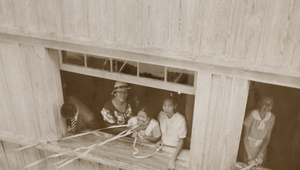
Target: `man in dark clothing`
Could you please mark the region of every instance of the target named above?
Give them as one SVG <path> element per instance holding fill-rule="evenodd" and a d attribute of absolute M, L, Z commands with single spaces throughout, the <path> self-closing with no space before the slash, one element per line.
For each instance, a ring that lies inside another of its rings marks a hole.
<path fill-rule="evenodd" d="M 70 129 L 67 131 L 71 131 L 72 134 L 78 133 L 83 130 L 90 129 L 92 130 L 99 129 L 101 124 L 100 123 L 96 118 L 91 110 L 80 101 L 77 97 L 73 96 L 69 96 L 66 98 L 66 102 L 62 105 L 61 109 L 61 113 L 62 117 L 66 118 L 68 127 Z"/>

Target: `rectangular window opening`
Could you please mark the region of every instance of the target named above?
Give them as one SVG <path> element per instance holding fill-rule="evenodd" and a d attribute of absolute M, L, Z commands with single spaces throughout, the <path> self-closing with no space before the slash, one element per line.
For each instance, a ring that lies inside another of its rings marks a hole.
<path fill-rule="evenodd" d="M 106 79 L 100 78 L 79 74 L 63 71 L 61 71 L 63 86 L 64 97 L 65 99 L 69 96 L 75 96 L 78 98 L 93 112 L 95 117 L 103 123 L 103 118 L 100 112 L 105 102 L 112 98 L 112 93 L 115 81 Z M 190 142 L 192 127 L 192 122 L 194 102 L 194 95 L 190 95 L 179 92 L 170 91 L 153 88 L 139 85 L 135 84 L 130 84 L 131 89 L 130 89 L 128 97 L 128 101 L 132 106 L 136 116 L 136 109 L 139 103 L 143 103 L 149 105 L 152 109 L 154 114 L 153 118 L 157 119 L 158 114 L 162 109 L 162 105 L 163 99 L 167 96 L 171 95 L 175 96 L 177 102 L 177 106 L 176 111 L 182 114 L 185 118 L 187 126 L 187 136 L 185 140 L 185 149 L 190 149 Z"/>
<path fill-rule="evenodd" d="M 257 123 L 253 123 L 254 121 L 259 122 L 255 110 L 259 112 L 268 112 L 271 106 L 272 108 L 270 112 L 274 114 L 275 118 L 275 123 L 271 132 L 271 135 L 266 154 L 263 159 L 265 161 L 259 166 L 272 169 L 278 169 L 293 170 L 300 167 L 299 159 L 300 147 L 299 143 L 300 141 L 300 109 L 299 105 L 300 97 L 300 90 L 298 89 L 257 82 L 252 81 L 250 84 L 249 93 L 247 103 L 242 135 L 241 136 L 237 161 L 237 166 L 241 167 L 245 167 L 247 161 L 244 146 L 244 140 L 247 140 L 248 142 L 254 149 L 250 149 L 248 158 L 254 159 L 257 158 L 255 152 L 255 148 L 260 147 L 262 143 L 257 139 L 266 139 L 263 134 L 264 131 L 272 126 L 271 119 L 267 118 L 268 113 L 264 114 L 266 119 L 264 127 Z M 260 100 L 264 96 L 270 96 L 273 100 L 273 105 L 269 105 L 271 99 Z M 250 133 L 247 137 L 244 129 L 249 129 L 246 127 L 251 127 Z"/>

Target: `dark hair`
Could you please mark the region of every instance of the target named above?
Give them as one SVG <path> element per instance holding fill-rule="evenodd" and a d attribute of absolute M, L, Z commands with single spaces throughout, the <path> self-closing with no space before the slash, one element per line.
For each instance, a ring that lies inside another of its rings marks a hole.
<path fill-rule="evenodd" d="M 65 118 L 70 118 L 74 117 L 77 111 L 77 109 L 75 105 L 71 103 L 64 103 L 61 108 L 61 116 Z"/>
<path fill-rule="evenodd" d="M 154 116 L 153 110 L 152 110 L 150 106 L 144 104 L 140 104 L 137 109 L 138 112 L 142 111 L 146 113 L 149 118 L 153 118 Z"/>
<path fill-rule="evenodd" d="M 177 106 L 177 100 L 175 96 L 171 95 L 170 96 L 166 96 L 163 100 L 163 102 L 166 100 L 171 100 L 175 106 L 176 104 Z"/>

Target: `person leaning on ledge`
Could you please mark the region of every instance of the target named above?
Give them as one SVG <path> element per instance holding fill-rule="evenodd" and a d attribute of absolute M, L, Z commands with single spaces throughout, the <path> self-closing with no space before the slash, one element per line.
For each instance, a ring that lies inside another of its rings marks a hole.
<path fill-rule="evenodd" d="M 61 116 L 65 118 L 67 122 L 68 128 L 68 133 L 75 134 L 85 130 L 92 130 L 99 129 L 100 127 L 100 123 L 96 118 L 91 110 L 75 96 L 69 96 L 66 98 L 66 102 L 62 105 L 61 110 Z"/>

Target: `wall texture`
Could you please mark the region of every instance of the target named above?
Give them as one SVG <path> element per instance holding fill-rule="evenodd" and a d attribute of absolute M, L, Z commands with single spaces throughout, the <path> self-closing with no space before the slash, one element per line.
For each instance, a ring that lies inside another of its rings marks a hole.
<path fill-rule="evenodd" d="M 162 0 L 155 0 L 151 1 L 143 0 L 128 0 L 124 1 L 114 0 L 80 0 L 76 1 L 68 0 L 55 0 L 51 1 L 43 0 L 14 1 L 0 0 L 0 32 L 16 34 L 46 39 L 52 39 L 96 46 L 134 52 L 188 60 L 240 68 L 293 76 L 299 76 L 300 64 L 300 36 L 299 32 L 300 26 L 300 2 L 296 0 L 261 1 L 253 0 L 242 1 L 236 0 Z"/>
<path fill-rule="evenodd" d="M 60 138 L 65 132 L 65 125 L 60 115 L 60 107 L 63 102 L 62 89 L 60 78 L 57 51 L 48 50 L 43 47 L 26 45 L 15 43 L 4 43 L 0 42 L 0 104 L 1 108 L 0 117 L 0 130 L 37 139 L 49 139 L 51 140 Z"/>

